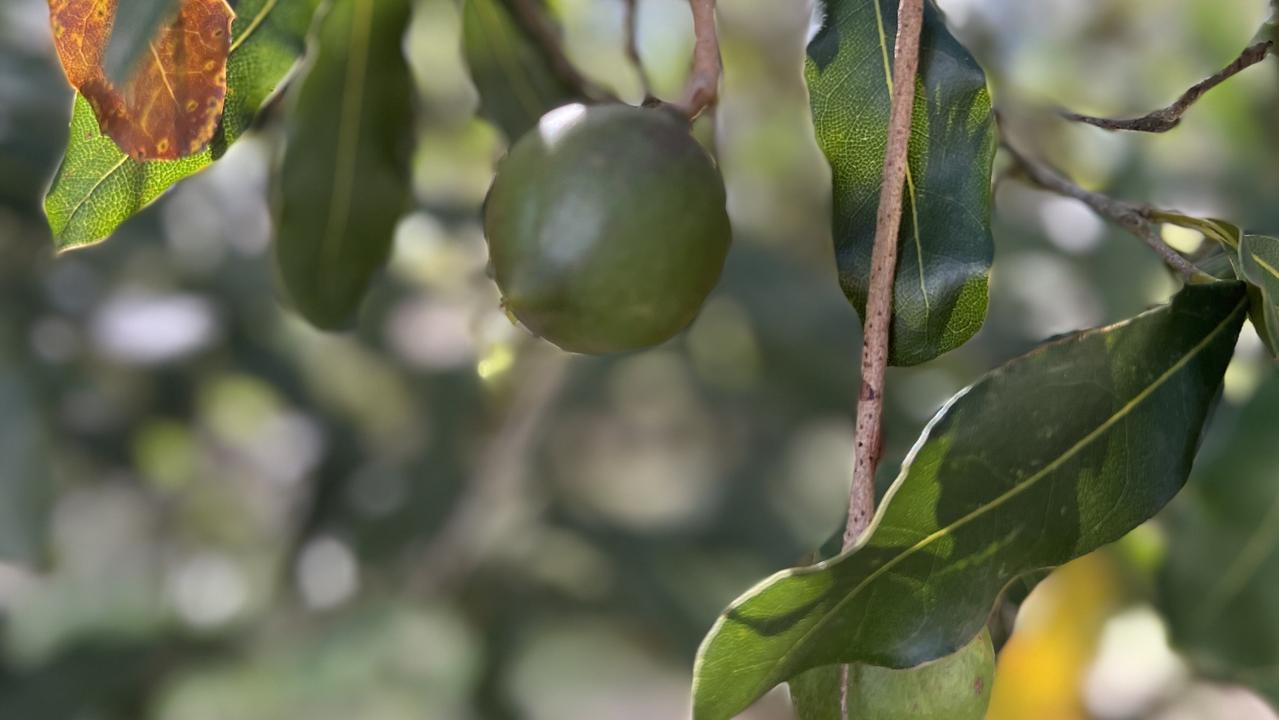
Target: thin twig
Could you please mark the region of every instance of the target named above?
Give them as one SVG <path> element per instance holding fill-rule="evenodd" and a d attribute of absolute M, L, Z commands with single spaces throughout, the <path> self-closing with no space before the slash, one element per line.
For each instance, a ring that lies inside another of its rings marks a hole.
<path fill-rule="evenodd" d="M 517 395 L 513 398 L 503 421 L 486 444 L 468 487 L 456 509 L 421 554 L 409 582 L 412 590 L 420 595 L 440 595 L 466 578 L 522 519 L 512 513 L 528 512 L 531 504 L 525 499 L 530 451 L 539 436 L 546 416 L 564 386 L 568 362 L 561 352 L 537 354 L 522 370 L 525 376 Z"/>
<path fill-rule="evenodd" d="M 1121 130 L 1152 133 L 1164 133 L 1178 126 L 1185 112 L 1206 93 L 1245 69 L 1264 60 L 1273 44 L 1268 40 L 1247 47 L 1231 64 L 1187 90 L 1173 104 L 1140 117 L 1125 119 L 1113 119 L 1090 116 L 1062 110 L 1061 115 L 1066 119 L 1091 125 L 1108 130 L 1117 131 Z"/>
<path fill-rule="evenodd" d="M 862 381 L 857 410 L 853 475 L 843 547 L 850 549 L 868 528 L 874 512 L 874 477 L 881 452 L 883 399 L 889 348 L 898 245 L 919 54 L 920 37 L 923 19 L 923 0 L 900 0 L 893 66 L 893 88 L 881 193 L 879 201 L 866 312 L 861 371 Z M 848 718 L 848 666 L 841 670 L 841 714 Z"/>
<path fill-rule="evenodd" d="M 922 24 L 923 0 L 900 0 L 898 29 L 894 59 L 894 84 L 886 153 L 873 249 L 862 361 L 862 383 L 858 406 L 854 473 L 848 520 L 843 540 L 846 548 L 853 544 L 869 524 L 874 508 L 874 474 L 878 462 L 885 376 L 888 359 L 894 283 L 913 106 L 918 65 L 919 40 Z"/>
<path fill-rule="evenodd" d="M 624 0 L 626 7 L 625 19 L 626 53 L 628 58 L 640 80 L 646 102 L 653 98 L 653 87 L 639 50 L 638 35 L 638 0 Z"/>
<path fill-rule="evenodd" d="M 615 99 L 611 93 L 597 85 L 580 73 L 564 51 L 560 38 L 554 27 L 545 16 L 545 10 L 537 0 L 507 0 L 508 6 L 513 12 L 513 18 L 526 35 L 536 44 L 548 62 L 553 73 L 579 96 L 589 100 L 606 100 Z"/>
<path fill-rule="evenodd" d="M 1159 255 L 1170 268 L 1188 277 L 1193 277 L 1202 274 L 1192 263 L 1166 243 L 1159 234 L 1156 223 L 1152 222 L 1149 208 L 1110 197 L 1100 193 L 1083 189 L 1059 171 L 1042 162 L 1030 159 L 1005 140 L 1002 144 L 1014 161 L 1016 167 L 1031 183 L 1051 192 L 1073 198 L 1085 204 L 1100 216 L 1118 225 L 1140 239 Z"/>
<path fill-rule="evenodd" d="M 719 84 L 723 70 L 715 18 L 716 0 L 689 0 L 692 13 L 695 38 L 693 67 L 678 109 L 692 120 L 717 102 Z"/>

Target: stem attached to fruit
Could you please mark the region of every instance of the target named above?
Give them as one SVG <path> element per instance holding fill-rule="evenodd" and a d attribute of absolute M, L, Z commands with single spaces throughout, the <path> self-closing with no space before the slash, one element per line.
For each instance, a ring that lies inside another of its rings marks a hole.
<path fill-rule="evenodd" d="M 874 511 L 874 478 L 880 454 L 884 389 L 888 361 L 895 274 L 916 80 L 918 71 L 920 38 L 924 13 L 923 0 L 900 0 L 893 68 L 893 90 L 881 194 L 879 203 L 864 327 L 864 340 L 861 369 L 862 382 L 857 409 L 853 480 L 850 492 L 848 517 L 843 540 L 844 550 L 851 548 L 869 527 Z M 841 694 L 841 713 L 847 718 L 848 669 L 846 665 L 842 671 Z"/>
<path fill-rule="evenodd" d="M 695 41 L 693 67 L 678 109 L 691 120 L 698 117 L 718 100 L 718 89 L 723 70 L 715 19 L 716 0 L 689 0 L 693 18 Z"/>

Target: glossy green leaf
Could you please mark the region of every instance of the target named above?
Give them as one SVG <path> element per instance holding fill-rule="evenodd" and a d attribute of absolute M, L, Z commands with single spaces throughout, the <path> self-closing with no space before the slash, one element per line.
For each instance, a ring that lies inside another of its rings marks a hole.
<path fill-rule="evenodd" d="M 278 174 L 276 255 L 284 290 L 296 309 L 314 325 L 330 330 L 349 325 L 375 272 L 386 263 L 396 225 L 409 203 L 414 132 L 413 84 L 402 46 L 411 13 L 410 0 L 335 0 L 318 28 L 314 58 L 293 100 L 285 154 Z"/>
<path fill-rule="evenodd" d="M 967 646 L 955 653 L 913 668 L 897 669 L 861 664 L 849 665 L 848 717 L 860 720 L 930 720 L 983 720 L 988 706 L 995 670 L 996 656 L 991 634 L 988 629 L 979 633 Z M 788 681 L 788 690 L 798 720 L 845 720 L 840 704 L 840 685 L 843 665 L 827 665 L 804 672 Z M 841 552 L 842 528 L 810 558 L 809 562 L 832 558 Z M 1044 573 L 1022 576 L 1007 592 L 1021 588 L 1022 581 L 1038 581 Z"/>
<path fill-rule="evenodd" d="M 990 633 L 984 629 L 967 645 L 956 653 L 913 668 L 895 669 L 859 664 L 851 666 L 849 672 L 848 717 L 857 720 L 984 720 L 990 700 L 996 659 Z M 790 681 L 790 689 L 798 720 L 843 720 L 840 708 L 840 666 L 834 665 L 811 670 Z"/>
<path fill-rule="evenodd" d="M 63 250 L 98 242 L 108 237 L 126 220 L 158 198 L 175 183 L 213 163 L 251 124 L 254 117 L 304 51 L 306 33 L 319 0 L 243 0 L 236 4 L 237 17 L 233 26 L 232 50 L 228 65 L 228 93 L 222 122 L 209 149 L 197 155 L 173 161 L 139 163 L 122 153 L 112 140 L 101 133 L 90 105 L 82 97 L 76 97 L 67 152 L 45 201 L 45 211 L 58 249 Z"/>
<path fill-rule="evenodd" d="M 1071 560 L 1115 540 L 1153 515 L 1179 490 L 1189 472 L 1205 422 L 1214 403 L 1248 305 L 1240 283 L 1187 286 L 1170 304 L 1118 325 L 1066 336 L 1004 366 L 951 400 L 918 440 L 869 529 L 850 552 L 816 566 L 782 572 L 748 592 L 728 608 L 702 643 L 694 673 L 695 720 L 727 720 L 742 711 L 772 687 L 812 668 L 844 662 L 908 668 L 958 650 L 982 628 L 1001 590 L 1020 575 Z"/>
<path fill-rule="evenodd" d="M 481 100 L 480 114 L 498 127 L 513 141 L 535 126 L 542 115 L 550 110 L 570 102 L 581 100 L 574 89 L 556 75 L 544 54 L 514 21 L 507 0 L 465 0 L 463 12 L 463 43 L 465 57 Z"/>
<path fill-rule="evenodd" d="M 927 3 L 921 46 L 920 80 L 915 103 L 895 287 L 890 362 L 898 366 L 926 362 L 964 343 L 980 329 L 986 316 L 989 272 L 993 258 L 991 173 L 996 141 L 992 107 L 983 71 L 946 28 L 943 17 L 931 1 Z M 850 301 L 864 316 L 890 106 L 892 43 L 896 33 L 897 0 L 826 0 L 824 24 L 809 45 L 805 71 L 818 141 L 832 168 L 834 200 L 833 231 L 841 284 Z"/>
<path fill-rule="evenodd" d="M 1173 644 L 1185 653 L 1197 670 L 1216 679 L 1249 685 L 1279 706 L 1279 600 L 1279 471 L 1275 452 L 1279 445 L 1279 376 L 1271 376 L 1242 411 L 1223 444 L 1201 462 L 1185 492 L 1168 508 L 1167 529 L 1170 542 L 1159 584 L 1159 603 L 1167 618 Z"/>
<path fill-rule="evenodd" d="M 1245 279 L 1256 288 L 1258 297 L 1253 309 L 1252 320 L 1273 355 L 1279 358 L 1279 344 L 1275 344 L 1279 336 L 1279 238 L 1255 235 L 1244 235 L 1239 246 L 1239 262 L 1240 270 Z"/>
<path fill-rule="evenodd" d="M 118 5 L 110 39 L 104 58 L 104 69 L 113 83 L 123 85 L 129 78 L 133 69 L 164 22 L 177 8 L 177 0 L 129 0 Z"/>

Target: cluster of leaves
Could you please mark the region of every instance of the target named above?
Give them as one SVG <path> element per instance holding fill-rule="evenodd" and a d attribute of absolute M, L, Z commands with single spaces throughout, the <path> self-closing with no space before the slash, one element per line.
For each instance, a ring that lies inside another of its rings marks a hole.
<path fill-rule="evenodd" d="M 1155 220 L 1195 228 L 1225 248 L 1204 261 L 1205 276 L 1186 286 L 1169 305 L 1113 326 L 1061 337 L 1003 366 L 952 399 L 929 425 L 909 455 L 871 525 L 852 549 L 813 566 L 788 570 L 769 578 L 731 604 L 708 634 L 699 652 L 695 673 L 694 716 L 706 720 L 733 718 L 774 686 L 789 680 L 803 720 L 842 716 L 836 664 L 851 664 L 849 712 L 867 692 L 908 699 L 924 677 L 938 674 L 936 661 L 955 653 L 952 683 L 961 693 L 940 699 L 946 717 L 982 717 L 985 706 L 963 710 L 972 664 L 960 662 L 1004 590 L 1015 580 L 1067 562 L 1121 537 L 1162 510 L 1187 480 L 1246 316 L 1275 351 L 1279 242 L 1221 222 L 1153 212 Z M 996 133 L 983 71 L 947 30 L 939 10 L 927 3 L 896 284 L 891 363 L 904 366 L 930 360 L 964 343 L 983 325 L 993 248 L 990 226 L 991 173 Z M 896 0 L 828 0 L 820 29 L 809 44 L 806 71 L 818 140 L 831 165 L 834 182 L 833 227 L 842 285 L 856 308 L 864 309 L 891 82 L 891 38 L 895 36 Z M 1216 676 L 1248 680 L 1239 659 L 1253 663 L 1252 682 L 1266 688 L 1263 668 L 1273 664 L 1266 641 L 1251 642 L 1252 656 L 1237 659 L 1199 617 L 1184 634 L 1206 656 Z M 1274 546 L 1267 519 L 1260 520 L 1248 565 L 1222 581 L 1222 603 L 1260 603 L 1241 587 Z M 1182 567 L 1182 594 L 1196 579 Z M 1228 536 L 1217 551 L 1243 546 Z M 917 670 L 866 673 L 867 667 Z"/>
<path fill-rule="evenodd" d="M 1210 277 L 1188 285 L 1167 305 L 1116 325 L 1059 338 L 997 370 L 951 400 L 920 437 L 870 527 L 854 548 L 817 564 L 776 574 L 731 604 L 705 639 L 694 671 L 694 714 L 700 720 L 732 718 L 777 684 L 795 680 L 805 719 L 834 717 L 840 697 L 834 666 L 849 663 L 862 684 L 921 683 L 921 675 L 880 672 L 885 668 L 938 672 L 937 659 L 973 648 L 1001 591 L 1018 578 L 1071 560 L 1115 540 L 1158 513 L 1185 484 L 1243 324 L 1248 317 L 1274 350 L 1279 331 L 1279 240 L 1246 234 L 1226 223 L 1166 214 L 1155 219 L 1197 227 L 1225 248 L 1203 264 Z M 226 66 L 226 106 L 208 149 L 178 160 L 148 161 L 129 156 L 106 134 L 87 98 L 77 97 L 68 152 L 45 204 L 60 249 L 97 242 L 175 183 L 215 161 L 244 133 L 301 58 L 307 59 L 288 94 L 286 145 L 276 179 L 277 257 L 286 295 L 300 313 L 322 328 L 349 324 L 374 274 L 386 262 L 393 228 L 409 201 L 408 163 L 413 138 L 412 90 L 400 45 L 411 8 L 406 0 L 295 0 L 240 0 Z M 991 171 L 998 142 L 984 71 L 947 29 L 941 13 L 928 2 L 895 289 L 891 359 L 896 366 L 924 363 L 966 343 L 984 323 L 993 255 Z M 864 310 L 891 87 L 891 41 L 896 31 L 896 0 L 827 0 L 805 64 L 814 125 L 834 178 L 833 226 L 841 283 L 852 305 Z M 508 0 L 465 0 L 464 50 L 482 100 L 481 113 L 513 138 L 526 132 L 546 110 L 579 97 L 516 19 Z M 1211 673 L 1266 684 L 1272 643 L 1236 658 L 1189 610 L 1176 635 L 1200 654 Z M 1227 567 L 1213 608 L 1221 617 L 1236 605 L 1263 603 L 1268 589 L 1252 587 L 1272 539 L 1270 510 L 1243 541 L 1257 559 Z M 1193 585 L 1199 580 L 1185 568 L 1169 570 L 1169 587 Z M 1222 515 L 1186 519 L 1190 527 L 1226 522 Z M 1222 556 L 1239 544 L 1222 535 Z M 969 674 L 971 662 L 941 665 Z M 153 2 L 157 13 L 172 12 L 171 3 Z"/>
<path fill-rule="evenodd" d="M 1199 264 L 1211 276 L 1225 280 L 1237 279 L 1247 283 L 1250 300 L 1250 320 L 1272 355 L 1279 358 L 1279 238 L 1265 235 L 1246 233 L 1239 226 L 1219 219 L 1194 217 L 1175 212 L 1154 210 L 1150 213 L 1155 220 L 1198 231 L 1216 245 Z"/>

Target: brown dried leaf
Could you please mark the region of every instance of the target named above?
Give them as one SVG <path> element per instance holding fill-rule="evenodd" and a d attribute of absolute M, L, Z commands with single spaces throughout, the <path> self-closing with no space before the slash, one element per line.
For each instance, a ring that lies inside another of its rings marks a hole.
<path fill-rule="evenodd" d="M 51 21 L 56 48 L 69 82 L 89 101 L 103 131 L 135 160 L 170 160 L 198 153 L 209 144 L 223 112 L 226 94 L 226 72 L 234 13 L 225 0 L 183 0 L 174 19 L 164 24 L 126 85 L 117 88 L 107 78 L 102 63 L 114 24 L 118 0 L 50 0 Z"/>

